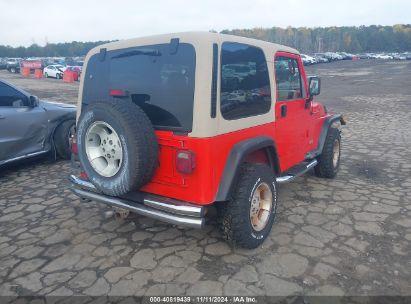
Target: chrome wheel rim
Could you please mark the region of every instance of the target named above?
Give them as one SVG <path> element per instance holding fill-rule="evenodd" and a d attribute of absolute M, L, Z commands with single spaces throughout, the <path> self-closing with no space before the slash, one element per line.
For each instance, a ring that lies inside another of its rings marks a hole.
<path fill-rule="evenodd" d="M 123 159 L 122 147 L 119 136 L 115 131 L 107 122 L 97 121 L 91 124 L 87 130 L 85 138 L 85 148 L 88 160 L 95 171 L 99 174 L 105 177 L 112 177 L 120 170 Z"/>
<path fill-rule="evenodd" d="M 273 197 L 271 189 L 267 183 L 263 182 L 258 185 L 255 190 L 253 194 L 251 202 L 250 215 L 250 219 L 252 226 L 255 231 L 261 231 L 267 226 L 273 206 Z"/>
<path fill-rule="evenodd" d="M 333 167 L 336 168 L 337 168 L 339 160 L 340 152 L 340 143 L 338 139 L 337 138 L 334 142 L 333 149 Z"/>

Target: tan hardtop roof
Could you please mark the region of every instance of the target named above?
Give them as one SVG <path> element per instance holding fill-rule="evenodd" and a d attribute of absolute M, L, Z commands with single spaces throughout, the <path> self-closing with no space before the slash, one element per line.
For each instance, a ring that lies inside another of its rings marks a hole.
<path fill-rule="evenodd" d="M 222 42 L 226 41 L 242 43 L 253 45 L 261 48 L 265 51 L 270 51 L 273 53 L 281 51 L 298 54 L 300 53 L 296 50 L 286 46 L 256 39 L 232 35 L 223 34 L 208 32 L 181 32 L 179 33 L 172 33 L 159 35 L 155 35 L 137 38 L 127 39 L 100 45 L 92 49 L 89 53 L 90 55 L 98 53 L 101 48 L 105 48 L 108 50 L 112 50 L 136 46 L 160 43 L 165 43 L 169 41 L 173 38 L 179 38 L 185 42 L 193 42 L 191 43 L 206 41 L 218 41 Z"/>
<path fill-rule="evenodd" d="M 276 92 L 276 84 L 273 79 L 274 71 L 274 54 L 279 51 L 298 54 L 299 52 L 289 47 L 260 40 L 237 36 L 206 32 L 185 32 L 183 33 L 174 33 L 124 40 L 101 45 L 94 48 L 87 54 L 84 65 L 83 71 L 87 71 L 89 59 L 95 54 L 99 53 L 101 48 L 106 48 L 108 51 L 143 46 L 158 44 L 169 43 L 172 38 L 179 38 L 181 43 L 190 43 L 196 48 L 196 58 L 195 79 L 196 83 L 194 93 L 193 126 L 192 130 L 188 136 L 202 138 L 215 136 L 273 122 L 275 119 L 275 101 L 271 105 L 271 111 L 260 115 L 247 117 L 235 120 L 225 120 L 219 109 L 213 119 L 209 113 L 212 88 L 213 52 L 211 45 L 215 43 L 229 42 L 242 43 L 252 45 L 261 48 L 265 55 L 266 61 L 272 63 L 267 65 L 270 79 L 271 87 L 271 95 L 275 100 Z M 81 74 L 82 79 L 80 83 L 77 114 L 77 119 L 81 112 L 84 78 L 87 72 Z M 217 107 L 220 108 L 220 94 L 217 94 Z M 217 90 L 219 92 L 221 83 L 217 80 Z"/>

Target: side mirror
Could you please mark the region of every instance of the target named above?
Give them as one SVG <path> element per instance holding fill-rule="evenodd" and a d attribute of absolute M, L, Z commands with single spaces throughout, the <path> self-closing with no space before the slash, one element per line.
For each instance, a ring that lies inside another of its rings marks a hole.
<path fill-rule="evenodd" d="M 32 107 L 37 107 L 39 105 L 38 98 L 39 97 L 35 96 L 31 95 L 29 98 L 29 106 Z"/>
<path fill-rule="evenodd" d="M 321 87 L 321 82 L 319 77 L 315 76 L 310 76 L 309 79 L 309 93 L 310 97 L 321 94 L 320 93 Z"/>

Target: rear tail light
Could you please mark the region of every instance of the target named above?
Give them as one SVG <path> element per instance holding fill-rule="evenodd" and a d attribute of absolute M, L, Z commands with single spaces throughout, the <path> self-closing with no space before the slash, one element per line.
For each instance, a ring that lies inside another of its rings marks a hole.
<path fill-rule="evenodd" d="M 182 150 L 178 150 L 176 156 L 176 167 L 178 172 L 185 174 L 191 174 L 196 166 L 196 160 L 195 155 L 192 151 Z"/>
<path fill-rule="evenodd" d="M 88 175 L 85 173 L 87 172 L 81 171 L 79 175 L 80 179 L 87 180 L 88 180 Z"/>
<path fill-rule="evenodd" d="M 73 133 L 69 139 L 69 143 L 71 151 L 74 155 L 78 155 L 78 150 L 76 137 Z"/>
<path fill-rule="evenodd" d="M 128 96 L 128 92 L 126 90 L 118 89 L 110 89 L 109 94 L 110 96 L 117 97 L 126 97 Z"/>

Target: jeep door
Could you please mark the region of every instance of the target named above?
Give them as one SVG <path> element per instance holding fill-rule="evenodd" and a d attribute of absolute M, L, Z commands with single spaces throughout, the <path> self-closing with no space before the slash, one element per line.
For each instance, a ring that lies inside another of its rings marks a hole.
<path fill-rule="evenodd" d="M 275 70 L 276 92 L 277 98 L 275 107 L 276 125 L 276 141 L 280 162 L 281 170 L 284 171 L 303 161 L 307 152 L 308 147 L 309 125 L 311 113 L 310 103 L 308 100 L 306 78 L 301 60 L 298 55 L 282 52 L 278 52 L 275 57 Z"/>
<path fill-rule="evenodd" d="M 29 96 L 14 88 L 0 81 L 0 163 L 6 160 L 44 150 L 44 145 L 47 133 L 48 125 L 46 113 L 44 109 L 38 106 L 30 105 L 30 100 Z"/>

